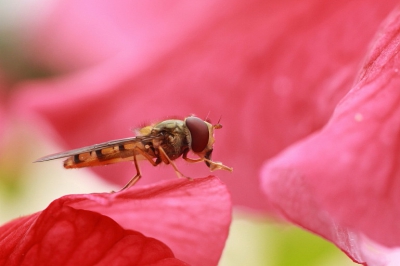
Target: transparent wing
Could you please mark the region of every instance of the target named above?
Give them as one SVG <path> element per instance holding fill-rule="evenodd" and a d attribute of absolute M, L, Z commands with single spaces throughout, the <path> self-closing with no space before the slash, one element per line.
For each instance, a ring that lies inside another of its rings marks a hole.
<path fill-rule="evenodd" d="M 110 141 L 80 148 L 58 153 L 53 154 L 42 157 L 33 162 L 40 162 L 69 157 L 92 152 L 96 152 L 99 154 L 108 149 L 112 149 L 116 151 L 121 150 L 132 150 L 136 148 L 139 143 L 142 144 L 145 142 L 150 141 L 155 138 L 159 138 L 159 136 L 135 136 L 137 137 L 132 137 L 114 140 Z"/>

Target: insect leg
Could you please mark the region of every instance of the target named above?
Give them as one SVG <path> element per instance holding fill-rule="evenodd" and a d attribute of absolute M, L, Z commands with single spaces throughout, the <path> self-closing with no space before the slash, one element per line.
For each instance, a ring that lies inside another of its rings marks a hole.
<path fill-rule="evenodd" d="M 179 171 L 177 167 L 174 163 L 168 156 L 162 147 L 161 146 L 158 148 L 159 150 L 172 166 L 174 168 L 175 172 L 179 178 L 184 177 L 190 180 L 192 180 L 192 178 L 186 176 Z"/>
<path fill-rule="evenodd" d="M 155 162 L 153 159 L 153 157 L 152 157 L 141 149 L 139 148 L 134 149 L 137 151 L 149 161 L 153 166 L 157 166 L 159 163 Z"/>
<path fill-rule="evenodd" d="M 232 172 L 233 170 L 232 168 L 224 165 L 220 162 L 215 162 L 210 160 L 206 158 L 200 158 L 196 159 L 188 158 L 187 156 L 187 152 L 185 152 L 182 157 L 184 160 L 190 163 L 195 163 L 205 161 L 209 163 L 210 165 L 210 169 L 211 171 L 218 170 L 226 170 Z"/>
<path fill-rule="evenodd" d="M 205 160 L 201 158 L 195 159 L 189 158 L 187 157 L 188 151 L 187 151 L 183 153 L 182 158 L 186 161 L 190 163 L 195 163 L 204 161 Z"/>
<path fill-rule="evenodd" d="M 211 171 L 218 170 L 226 170 L 232 172 L 233 170 L 233 168 L 223 165 L 221 162 L 215 162 L 205 158 L 202 159 L 210 164 L 210 169 Z"/>
<path fill-rule="evenodd" d="M 133 153 L 134 160 L 134 164 L 137 171 L 137 174 L 120 190 L 121 191 L 134 185 L 138 182 L 141 177 L 141 173 L 137 159 L 135 153 Z M 158 165 L 157 164 L 152 158 L 152 157 L 139 148 L 135 148 L 134 151 L 136 151 L 140 153 L 142 155 L 154 166 Z"/>
<path fill-rule="evenodd" d="M 141 178 L 141 174 L 140 169 L 138 164 L 137 159 L 135 154 L 133 154 L 135 169 L 136 167 L 137 174 L 120 190 L 121 191 L 132 186 Z"/>

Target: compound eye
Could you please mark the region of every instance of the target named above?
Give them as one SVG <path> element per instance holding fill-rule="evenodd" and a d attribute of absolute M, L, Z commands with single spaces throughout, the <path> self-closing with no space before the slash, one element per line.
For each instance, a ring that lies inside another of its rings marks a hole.
<path fill-rule="evenodd" d="M 191 145 L 191 149 L 196 153 L 202 152 L 206 147 L 208 143 L 209 139 L 209 130 L 207 125 L 204 121 L 199 118 L 195 117 L 187 117 L 185 121 L 186 125 L 190 132 L 192 141 Z"/>

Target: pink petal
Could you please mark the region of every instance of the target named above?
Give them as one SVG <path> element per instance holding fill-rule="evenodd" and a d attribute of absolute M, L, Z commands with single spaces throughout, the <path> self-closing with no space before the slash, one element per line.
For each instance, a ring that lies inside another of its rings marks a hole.
<path fill-rule="evenodd" d="M 7 144 L 4 137 L 3 137 L 5 132 L 7 128 L 8 119 L 7 118 L 5 111 L 0 104 L 0 154 L 2 154 L 1 149 Z M 0 101 L 2 100 L 0 96 Z"/>
<path fill-rule="evenodd" d="M 112 222 L 118 223 L 119 232 L 125 232 L 129 235 L 134 231 L 140 232 L 147 236 L 153 237 L 168 245 L 177 258 L 192 265 L 216 265 L 221 255 L 228 233 L 231 220 L 231 204 L 230 197 L 225 186 L 215 176 L 192 181 L 184 180 L 175 180 L 168 182 L 162 182 L 151 186 L 139 188 L 132 188 L 119 193 L 109 194 L 71 195 L 62 197 L 51 204 L 50 207 L 55 206 L 60 209 L 72 210 L 78 213 L 100 217 L 108 222 L 107 227 Z M 82 233 L 75 234 L 78 239 L 75 243 L 86 240 L 88 245 L 94 246 L 95 239 L 105 245 L 104 250 L 108 252 L 114 251 L 107 244 L 105 236 L 99 238 L 98 230 L 93 226 L 100 226 L 96 222 L 99 218 L 91 218 L 95 222 L 82 229 Z M 22 232 L 27 231 L 24 221 L 28 219 L 36 221 L 45 214 L 42 213 L 37 220 L 35 216 L 22 218 L 20 223 Z M 150 247 L 137 253 L 150 256 L 154 253 Z M 158 265 L 170 265 L 177 260 L 170 259 Z M 14 231 L 10 224 L 3 227 L 4 232 Z M 89 238 L 82 234 L 87 231 L 95 236 Z M 17 230 L 17 239 L 21 239 L 24 234 Z M 53 215 L 54 211 L 47 209 L 43 212 Z M 165 249 L 157 246 L 157 253 L 160 248 L 161 255 L 157 259 L 162 255 Z M 38 230 L 46 231 L 42 225 L 38 226 Z M 10 245 L 5 240 L 1 245 Z M 12 248 L 3 252 L 7 255 Z M 57 242 L 64 238 L 57 236 Z M 115 257 L 105 257 L 105 259 L 115 259 Z M 133 259 L 138 259 L 132 253 Z M 119 236 L 116 240 L 122 241 Z M 163 259 L 169 256 L 163 255 Z M 76 221 L 74 217 L 71 222 Z M 101 227 L 97 229 L 104 231 Z M 61 253 L 66 256 L 69 254 Z"/>
<path fill-rule="evenodd" d="M 15 107 L 30 115 L 39 114 L 47 120 L 69 148 L 75 148 L 113 139 L 130 136 L 129 129 L 137 127 L 144 123 L 177 115 L 181 117 L 194 113 L 205 118 L 210 111 L 214 122 L 222 115 L 223 129 L 217 132 L 214 159 L 233 167 L 234 173 L 217 172 L 229 186 L 236 204 L 262 210 L 270 210 L 269 202 L 264 200 L 257 180 L 262 163 L 296 141 L 321 128 L 327 121 L 337 103 L 350 88 L 359 64 L 379 23 L 393 7 L 395 1 L 337 1 L 327 4 L 316 0 L 275 2 L 267 1 L 221 1 L 208 10 L 213 15 L 197 21 L 196 31 L 181 31 L 176 43 L 168 39 L 166 49 L 162 37 L 148 45 L 140 48 L 140 58 L 132 50 L 97 67 L 66 77 L 48 81 L 24 84 L 22 88 L 29 90 L 18 96 Z M 121 185 L 132 176 L 133 168 L 130 164 L 95 168 L 100 175 Z M 192 177 L 203 176 L 208 171 L 204 165 L 179 165 L 181 171 Z M 144 177 L 140 184 L 155 182 L 160 170 L 145 166 L 143 170 Z M 165 176 L 175 178 L 172 169 L 162 171 Z M 196 10 L 192 10 L 189 14 L 198 18 Z M 171 27 L 176 26 L 174 18 L 170 18 Z"/>
<path fill-rule="evenodd" d="M 400 80 L 399 76 L 400 62 L 398 57 L 400 37 L 400 12 L 398 8 L 388 19 L 379 33 L 379 37 L 366 60 L 358 80 L 351 91 L 337 107 L 331 119 L 325 128 L 284 152 L 265 166 L 262 173 L 263 187 L 269 199 L 275 203 L 288 218 L 298 224 L 315 232 L 332 241 L 359 262 L 364 261 L 360 256 L 360 238 L 364 235 L 378 244 L 388 247 L 400 246 L 400 229 L 399 225 L 400 215 L 398 204 L 400 200 L 400 173 L 398 140 L 400 133 Z"/>
<path fill-rule="evenodd" d="M 1 66 L 0 67 L 0 139 L 3 140 L 3 141 L 0 141 L 0 150 L 5 143 L 4 143 L 4 138 L 2 138 L 4 132 L 7 128 L 7 120 L 5 108 L 6 97 L 7 92 L 9 89 L 9 83 L 8 79 Z"/>

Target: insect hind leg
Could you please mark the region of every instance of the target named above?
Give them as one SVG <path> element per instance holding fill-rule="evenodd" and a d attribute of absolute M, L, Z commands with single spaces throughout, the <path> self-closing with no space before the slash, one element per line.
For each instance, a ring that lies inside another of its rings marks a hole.
<path fill-rule="evenodd" d="M 133 154 L 135 168 L 136 168 L 137 173 L 123 188 L 119 191 L 122 191 L 134 185 L 139 181 L 141 177 L 141 173 L 140 169 L 136 156 L 135 151 Z M 134 150 L 138 152 L 142 155 L 154 166 L 160 164 L 154 161 L 153 161 L 152 157 L 138 148 L 137 148 Z"/>
<path fill-rule="evenodd" d="M 124 190 L 134 185 L 139 181 L 141 177 L 141 173 L 137 159 L 135 153 L 133 156 L 134 160 L 134 164 L 137 172 L 135 176 L 123 187 L 120 191 Z"/>

